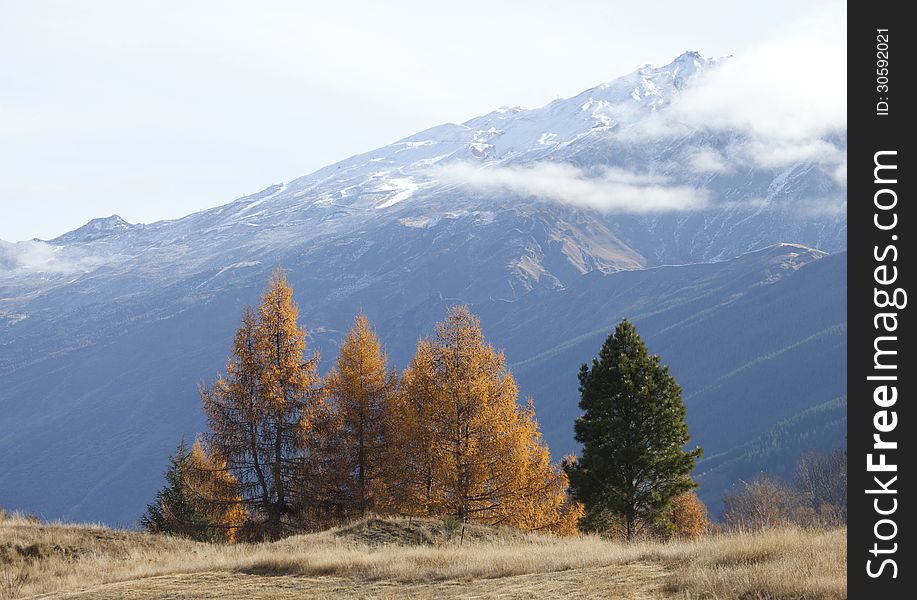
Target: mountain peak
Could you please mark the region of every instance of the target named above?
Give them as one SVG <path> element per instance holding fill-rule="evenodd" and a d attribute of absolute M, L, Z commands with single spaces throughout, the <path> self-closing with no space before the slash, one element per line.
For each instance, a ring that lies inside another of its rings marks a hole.
<path fill-rule="evenodd" d="M 52 241 L 69 243 L 78 242 L 89 242 L 133 228 L 135 225 L 128 223 L 117 214 L 106 217 L 101 217 L 92 219 L 84 225 L 72 231 L 65 233 Z"/>
<path fill-rule="evenodd" d="M 700 53 L 694 50 L 688 50 L 683 53 L 676 58 L 672 63 L 680 63 L 689 62 L 695 60 L 704 60 Z"/>
<path fill-rule="evenodd" d="M 676 87 L 680 87 L 679 80 L 683 82 L 688 78 L 692 76 L 711 62 L 705 58 L 697 51 L 690 50 L 683 53 L 666 65 L 661 67 L 647 69 L 655 73 L 670 73 Z"/>
<path fill-rule="evenodd" d="M 103 229 L 120 228 L 129 227 L 130 223 L 127 222 L 118 215 L 115 214 L 110 216 L 95 218 L 89 221 L 84 227 L 90 227 L 98 230 Z"/>

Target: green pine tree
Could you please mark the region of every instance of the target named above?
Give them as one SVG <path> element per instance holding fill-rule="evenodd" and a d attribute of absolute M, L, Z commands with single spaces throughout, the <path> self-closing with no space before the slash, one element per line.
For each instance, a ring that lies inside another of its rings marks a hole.
<path fill-rule="evenodd" d="M 633 325 L 624 319 L 603 345 L 597 359 L 593 359 L 591 368 L 583 364 L 579 374 L 581 399 L 579 405 L 583 413 L 575 422 L 575 439 L 583 445 L 582 456 L 566 465 L 572 493 L 586 508 L 585 527 L 599 529 L 610 520 L 622 523 L 627 540 L 631 540 L 644 525 L 663 521 L 674 497 L 697 486 L 689 476 L 702 452 L 700 448 L 689 451 L 683 449 L 690 439 L 680 387 L 657 356 L 651 355 Z"/>
<path fill-rule="evenodd" d="M 141 527 L 152 533 L 165 533 L 184 536 L 202 540 L 207 538 L 208 520 L 197 510 L 187 492 L 185 468 L 192 452 L 183 440 L 169 459 L 169 464 L 165 473 L 166 484 L 156 495 L 153 502 L 148 505 L 146 512 L 139 520 Z"/>

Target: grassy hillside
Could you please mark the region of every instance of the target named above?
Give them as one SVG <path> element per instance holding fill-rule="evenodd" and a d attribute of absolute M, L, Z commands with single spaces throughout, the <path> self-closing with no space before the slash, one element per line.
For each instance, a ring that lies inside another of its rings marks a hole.
<path fill-rule="evenodd" d="M 370 519 L 321 533 L 297 536 L 273 543 L 229 545 L 203 544 L 182 539 L 89 526 L 39 523 L 18 517 L 0 519 L 0 599 L 39 597 L 94 599 L 202 598 L 315 598 L 338 597 L 371 598 L 567 598 L 781 598 L 846 599 L 846 531 L 823 532 L 787 530 L 713 536 L 692 542 L 623 544 L 592 537 L 556 538 L 472 525 L 462 534 L 438 522 Z"/>

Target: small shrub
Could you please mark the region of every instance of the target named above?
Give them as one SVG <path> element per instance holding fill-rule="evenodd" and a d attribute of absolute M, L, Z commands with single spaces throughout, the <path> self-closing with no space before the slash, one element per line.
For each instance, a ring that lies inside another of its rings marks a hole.
<path fill-rule="evenodd" d="M 735 491 L 728 491 L 723 498 L 723 523 L 728 530 L 756 530 L 794 525 L 809 526 L 815 513 L 803 502 L 799 493 L 792 487 L 772 477 L 760 476 Z"/>
<path fill-rule="evenodd" d="M 840 449 L 829 453 L 811 452 L 802 456 L 797 465 L 794 480 L 794 484 L 804 500 L 813 511 L 819 524 L 830 527 L 846 524 L 847 520 L 847 452 Z"/>
<path fill-rule="evenodd" d="M 626 537 L 626 530 L 623 518 L 606 511 L 597 510 L 585 514 L 579 522 L 579 529 L 586 533 L 595 533 L 607 540 L 620 541 L 624 541 Z"/>
<path fill-rule="evenodd" d="M 454 516 L 451 515 L 444 517 L 442 522 L 444 530 L 447 536 L 451 537 L 456 535 L 459 531 L 462 526 L 462 521 L 458 518 Z"/>

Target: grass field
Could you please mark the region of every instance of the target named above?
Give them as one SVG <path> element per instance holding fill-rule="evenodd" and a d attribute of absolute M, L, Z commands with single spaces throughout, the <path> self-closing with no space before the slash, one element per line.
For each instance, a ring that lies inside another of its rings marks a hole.
<path fill-rule="evenodd" d="M 409 521 L 405 519 L 370 519 L 322 533 L 296 536 L 275 543 L 227 545 L 203 544 L 177 538 L 89 526 L 42 524 L 15 516 L 0 520 L 0 598 L 148 599 L 157 598 L 528 598 L 840 599 L 846 597 L 846 531 L 838 530 L 821 532 L 792 529 L 712 536 L 689 542 L 621 544 L 593 537 L 557 538 L 477 526 L 467 527 L 463 538 L 436 521 Z"/>

